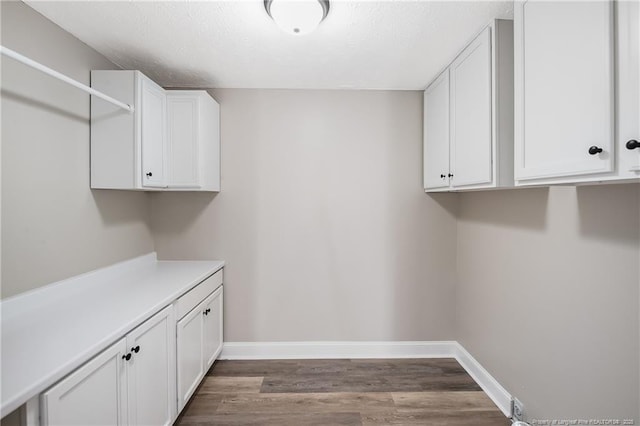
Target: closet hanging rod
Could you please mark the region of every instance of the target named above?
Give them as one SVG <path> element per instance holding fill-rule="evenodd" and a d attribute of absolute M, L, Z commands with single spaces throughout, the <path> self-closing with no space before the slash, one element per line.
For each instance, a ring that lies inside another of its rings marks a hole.
<path fill-rule="evenodd" d="M 54 70 L 31 59 L 3 46 L 0 46 L 0 53 L 16 60 L 26 65 L 62 81 L 71 85 L 92 95 L 96 96 L 121 108 L 131 112 L 134 110 L 133 106 L 124 103 L 90 87 Z"/>

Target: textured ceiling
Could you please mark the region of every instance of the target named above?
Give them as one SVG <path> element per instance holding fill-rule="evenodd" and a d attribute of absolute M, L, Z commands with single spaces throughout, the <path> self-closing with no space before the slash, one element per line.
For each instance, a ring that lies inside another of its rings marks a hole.
<path fill-rule="evenodd" d="M 124 2 L 98 1 L 44 2 L 27 0 L 27 4 L 104 55 L 115 63 L 127 69 L 139 69 L 165 87 L 364 89 L 423 89 L 471 38 L 493 17 L 508 18 L 512 17 L 513 1 L 332 1 L 328 17 L 312 34 L 301 36 L 288 35 L 280 30 L 265 12 L 262 0 L 238 1 L 132 1 Z"/>

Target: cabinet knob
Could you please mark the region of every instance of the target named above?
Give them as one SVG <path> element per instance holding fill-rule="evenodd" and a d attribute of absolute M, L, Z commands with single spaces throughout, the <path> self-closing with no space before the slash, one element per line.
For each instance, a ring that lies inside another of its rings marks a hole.
<path fill-rule="evenodd" d="M 450 173 L 448 175 L 449 178 L 452 178 L 454 175 Z"/>
<path fill-rule="evenodd" d="M 209 308 L 204 311 L 203 312 L 204 315 L 208 315 L 210 313 L 211 309 Z"/>
<path fill-rule="evenodd" d="M 599 153 L 603 152 L 603 149 L 599 147 L 595 146 L 591 146 L 588 151 L 589 154 L 591 155 L 595 155 Z"/>
<path fill-rule="evenodd" d="M 445 178 L 447 176 L 445 174 L 441 174 L 440 176 L 441 178 Z"/>
<path fill-rule="evenodd" d="M 147 177 L 152 177 L 152 172 L 149 172 L 147 173 L 146 174 Z"/>
<path fill-rule="evenodd" d="M 626 143 L 626 147 L 628 150 L 632 150 L 638 148 L 640 148 L 640 142 L 637 140 L 631 139 Z"/>
<path fill-rule="evenodd" d="M 122 358 L 128 361 L 130 360 L 132 355 L 130 354 L 132 353 L 127 353 L 127 354 L 122 356 Z"/>
<path fill-rule="evenodd" d="M 131 348 L 131 351 L 137 353 L 138 353 L 140 349 L 140 346 L 139 345 L 133 348 Z"/>

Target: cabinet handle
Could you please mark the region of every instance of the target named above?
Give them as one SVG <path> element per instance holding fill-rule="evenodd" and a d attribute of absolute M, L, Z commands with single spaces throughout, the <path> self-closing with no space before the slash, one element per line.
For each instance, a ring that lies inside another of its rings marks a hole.
<path fill-rule="evenodd" d="M 440 175 L 441 178 L 445 178 L 447 176 L 443 174 Z"/>
<path fill-rule="evenodd" d="M 208 315 L 210 313 L 211 309 L 210 308 L 206 309 L 203 313 L 204 315 Z"/>
<path fill-rule="evenodd" d="M 137 353 L 138 353 L 140 349 L 140 346 L 139 345 L 133 348 L 131 348 L 131 351 Z"/>
<path fill-rule="evenodd" d="M 589 154 L 591 155 L 595 155 L 599 153 L 603 152 L 603 149 L 599 147 L 595 146 L 591 146 L 588 151 Z"/>
<path fill-rule="evenodd" d="M 636 148 L 640 148 L 640 142 L 637 140 L 631 139 L 626 143 L 626 147 L 628 150 L 632 150 Z"/>
<path fill-rule="evenodd" d="M 152 172 L 149 172 L 147 173 L 146 174 L 147 177 L 152 177 Z"/>
<path fill-rule="evenodd" d="M 122 356 L 122 358 L 128 361 L 130 360 L 132 355 L 130 354 L 132 353 L 127 353 L 127 354 Z"/>
<path fill-rule="evenodd" d="M 454 175 L 450 173 L 448 175 L 449 178 L 452 178 Z"/>

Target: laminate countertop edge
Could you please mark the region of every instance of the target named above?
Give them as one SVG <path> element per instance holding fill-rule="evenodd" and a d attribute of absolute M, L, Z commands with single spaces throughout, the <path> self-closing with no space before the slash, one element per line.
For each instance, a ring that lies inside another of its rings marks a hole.
<path fill-rule="evenodd" d="M 0 301 L 0 363 L 1 391 L 0 418 L 5 416 L 39 394 L 114 343 L 204 280 L 222 269 L 225 261 L 158 261 L 154 252 L 147 255 L 54 283 L 26 293 Z"/>

